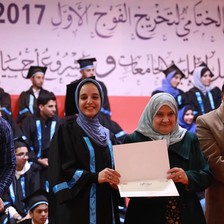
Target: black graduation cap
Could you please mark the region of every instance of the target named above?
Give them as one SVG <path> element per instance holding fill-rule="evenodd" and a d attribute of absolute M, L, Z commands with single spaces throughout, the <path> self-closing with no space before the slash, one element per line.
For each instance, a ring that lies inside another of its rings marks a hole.
<path fill-rule="evenodd" d="M 80 59 L 76 62 L 78 62 L 80 66 L 80 70 L 82 70 L 93 66 L 93 62 L 97 61 L 96 60 L 96 58 L 88 58 L 84 59 Z"/>
<path fill-rule="evenodd" d="M 65 116 L 71 116 L 77 114 L 78 114 L 78 110 L 75 103 L 75 92 L 78 85 L 82 80 L 83 79 L 80 79 L 76 80 L 72 82 L 66 86 L 66 90 L 65 107 Z M 93 77 L 88 77 L 90 78 L 95 79 L 95 76 L 91 76 Z"/>
<path fill-rule="evenodd" d="M 24 136 L 20 136 L 14 139 L 14 146 L 15 150 L 18 148 L 23 147 L 27 147 L 29 150 L 29 146 L 26 140 L 26 137 Z"/>
<path fill-rule="evenodd" d="M 173 71 L 177 71 L 173 74 L 178 74 L 176 73 L 181 74 L 182 78 L 186 76 L 185 75 L 175 64 L 172 64 L 172 65 L 167 68 L 167 69 L 162 71 L 166 76 L 167 78 L 168 74 L 169 74 Z"/>
<path fill-rule="evenodd" d="M 209 73 L 210 71 L 212 78 L 214 75 L 205 62 L 203 62 L 198 66 L 201 67 L 206 67 L 207 70 L 209 70 Z"/>
<path fill-rule="evenodd" d="M 41 188 L 37 190 L 25 198 L 23 200 L 28 208 L 28 210 L 32 210 L 37 206 L 41 204 L 45 204 L 48 205 L 48 192 L 42 188 Z"/>
<path fill-rule="evenodd" d="M 42 72 L 44 75 L 47 69 L 47 67 L 35 66 L 30 66 L 26 79 L 27 79 L 31 78 L 34 74 L 38 72 Z"/>

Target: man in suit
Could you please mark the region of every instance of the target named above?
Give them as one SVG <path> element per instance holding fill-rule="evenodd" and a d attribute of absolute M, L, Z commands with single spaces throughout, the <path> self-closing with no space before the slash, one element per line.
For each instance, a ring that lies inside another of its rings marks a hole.
<path fill-rule="evenodd" d="M 214 179 L 212 183 L 205 192 L 205 213 L 207 224 L 222 224 L 224 219 L 224 208 L 223 204 L 224 198 L 224 83 L 222 87 L 222 91 L 221 95 L 222 99 L 221 105 L 218 108 L 198 117 L 196 121 L 197 129 L 197 135 L 199 139 L 201 148 L 204 154 L 207 159 L 214 177 Z"/>

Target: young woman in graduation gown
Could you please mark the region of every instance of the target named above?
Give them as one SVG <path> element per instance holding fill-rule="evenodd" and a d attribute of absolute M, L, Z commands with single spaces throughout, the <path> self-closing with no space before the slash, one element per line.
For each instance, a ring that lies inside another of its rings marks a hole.
<path fill-rule="evenodd" d="M 181 108 L 188 103 L 187 97 L 185 92 L 179 88 L 177 87 L 181 84 L 181 80 L 185 77 L 185 74 L 174 64 L 173 64 L 170 66 L 165 70 L 163 70 L 163 74 L 164 73 L 166 77 L 162 80 L 162 86 L 156 89 L 152 92 L 152 96 L 157 93 L 159 93 L 163 92 L 171 94 L 175 99 L 177 103 L 179 109 Z"/>
<path fill-rule="evenodd" d="M 60 126 L 52 141 L 49 156 L 49 179 L 50 187 L 49 210 L 49 222 L 56 224 L 72 223 L 93 224 L 119 224 L 118 203 L 118 196 L 117 185 L 119 182 L 119 175 L 114 169 L 112 146 L 109 130 L 103 127 L 99 122 L 98 118 L 103 100 L 103 95 L 101 87 L 97 81 L 90 78 L 86 78 L 79 83 L 74 94 L 74 98 L 79 112 L 77 119 L 70 120 L 65 124 Z"/>
<path fill-rule="evenodd" d="M 195 118 L 195 121 L 198 116 L 206 113 L 210 111 L 218 108 L 221 103 L 221 91 L 219 87 L 215 86 L 212 85 L 212 78 L 214 75 L 204 62 L 200 66 L 195 68 L 193 72 L 194 86 L 187 92 L 187 96 L 191 105 L 192 105 Z"/>

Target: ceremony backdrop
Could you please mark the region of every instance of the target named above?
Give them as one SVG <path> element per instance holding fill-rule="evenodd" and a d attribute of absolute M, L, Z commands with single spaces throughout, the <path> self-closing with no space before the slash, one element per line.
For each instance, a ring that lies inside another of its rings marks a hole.
<path fill-rule="evenodd" d="M 164 76 L 160 71 L 174 62 L 178 67 L 182 69 L 186 76 L 179 87 L 185 91 L 192 87 L 192 78 L 191 71 L 202 61 L 206 62 L 215 75 L 213 84 L 221 87 L 223 82 L 224 56 L 224 2 L 220 0 L 190 0 L 186 1 L 170 0 L 154 0 L 150 1 L 144 0 L 129 0 L 125 1 L 117 0 L 98 1 L 52 0 L 45 1 L 39 0 L 24 1 L 20 0 L 15 1 L 3 0 L 0 4 L 0 23 L 1 33 L 0 38 L 1 42 L 0 49 L 0 86 L 15 97 L 22 91 L 28 89 L 31 81 L 25 79 L 28 70 L 31 65 L 48 66 L 44 88 L 52 91 L 58 96 L 65 96 L 66 84 L 80 77 L 79 68 L 77 60 L 83 57 L 97 57 L 96 74 L 97 79 L 105 83 L 112 103 L 113 118 L 123 125 L 128 129 L 128 115 L 137 112 L 134 122 L 135 127 L 139 117 L 153 90 L 161 85 L 161 81 Z M 118 112 L 119 108 L 123 110 Z"/>

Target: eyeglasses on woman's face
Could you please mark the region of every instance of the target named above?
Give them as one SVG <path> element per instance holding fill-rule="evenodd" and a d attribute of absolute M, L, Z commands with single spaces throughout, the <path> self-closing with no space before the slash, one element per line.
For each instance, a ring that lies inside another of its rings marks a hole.
<path fill-rule="evenodd" d="M 18 157 L 23 158 L 27 157 L 28 159 L 29 155 L 28 152 L 22 152 L 14 154 Z"/>

